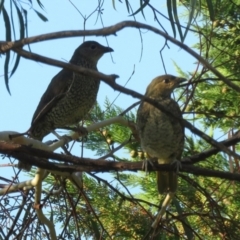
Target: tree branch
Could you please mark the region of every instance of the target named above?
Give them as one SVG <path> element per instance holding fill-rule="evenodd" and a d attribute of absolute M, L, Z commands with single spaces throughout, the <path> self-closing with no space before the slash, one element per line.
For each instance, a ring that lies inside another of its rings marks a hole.
<path fill-rule="evenodd" d="M 60 175 L 62 171 L 71 173 L 79 171 L 91 172 L 92 171 L 97 172 L 120 171 L 135 171 L 142 170 L 142 162 L 118 162 L 108 161 L 104 159 L 100 160 L 96 160 L 88 158 L 81 158 L 74 156 L 65 155 L 37 149 L 32 148 L 28 146 L 25 146 L 18 144 L 2 142 L 1 140 L 0 145 L 0 152 L 9 156 L 16 158 L 20 158 L 24 162 L 46 169 L 50 171 L 59 172 Z M 184 163 L 184 160 L 188 160 L 192 158 L 183 159 L 182 167 L 179 172 L 184 172 L 191 173 L 197 175 L 212 177 L 216 177 L 224 179 L 240 181 L 240 175 L 227 172 L 212 170 L 207 169 L 193 166 L 188 163 Z M 163 164 L 159 165 L 152 164 L 154 165 L 150 165 L 148 171 L 156 171 L 161 170 L 166 171 L 170 171 L 174 170 L 174 166 L 170 164 Z M 49 162 L 46 158 L 59 161 L 65 164 L 61 164 L 54 162 Z M 67 165 L 64 163 L 70 163 L 74 165 Z"/>
<path fill-rule="evenodd" d="M 201 56 L 186 45 L 181 42 L 170 36 L 166 33 L 152 26 L 135 21 L 124 21 L 114 25 L 100 29 L 92 30 L 67 31 L 62 31 L 53 33 L 45 34 L 23 39 L 13 42 L 0 42 L 0 52 L 2 53 L 14 48 L 18 48 L 23 46 L 27 44 L 34 43 L 42 41 L 69 37 L 86 36 L 101 36 L 116 35 L 116 32 L 130 27 L 140 29 L 145 29 L 155 33 L 163 37 L 167 40 L 178 46 L 183 49 L 198 60 L 201 64 L 211 71 L 217 76 L 226 84 L 230 87 L 239 92 L 240 92 L 240 87 L 230 81 L 226 78 L 216 69 Z"/>

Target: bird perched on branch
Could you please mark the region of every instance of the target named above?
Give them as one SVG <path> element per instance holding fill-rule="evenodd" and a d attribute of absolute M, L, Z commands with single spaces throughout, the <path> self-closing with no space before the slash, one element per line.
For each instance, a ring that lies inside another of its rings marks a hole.
<path fill-rule="evenodd" d="M 145 96 L 155 100 L 171 113 L 169 114 L 144 101 L 140 105 L 137 114 L 137 126 L 139 133 L 142 147 L 150 157 L 157 158 L 159 164 L 170 164 L 180 160 L 184 145 L 184 127 L 181 121 L 182 117 L 181 111 L 177 103 L 171 98 L 171 94 L 176 87 L 187 79 L 180 78 L 170 75 L 165 75 L 154 78 L 147 88 Z M 168 171 L 157 171 L 157 184 L 159 193 L 175 192 L 177 188 L 177 173 L 174 171 L 166 172 Z"/>
<path fill-rule="evenodd" d="M 100 83 L 100 79 L 91 76 L 78 73 L 63 68 L 58 74 L 54 76 L 42 97 L 33 116 L 31 126 L 28 132 L 29 135 L 35 139 L 42 140 L 44 136 L 45 136 L 57 128 L 63 128 L 70 125 L 77 124 L 81 121 L 93 106 L 96 101 Z M 97 65 L 98 61 L 105 53 L 112 52 L 112 48 L 103 46 L 94 41 L 86 41 L 76 49 L 69 63 L 82 67 L 92 69 L 97 71 Z"/>
<path fill-rule="evenodd" d="M 91 76 L 73 72 L 73 71 L 66 69 L 62 69 L 58 74 L 54 76 L 42 97 L 33 116 L 31 126 L 28 132 L 29 136 L 40 141 L 48 134 L 57 128 L 62 128 L 79 123 L 79 121 L 83 120 L 85 116 L 93 106 L 95 104 L 100 83 L 100 79 Z M 98 61 L 105 53 L 112 52 L 112 48 L 103 46 L 95 41 L 86 41 L 76 49 L 69 63 L 79 66 L 97 71 L 97 65 Z"/>

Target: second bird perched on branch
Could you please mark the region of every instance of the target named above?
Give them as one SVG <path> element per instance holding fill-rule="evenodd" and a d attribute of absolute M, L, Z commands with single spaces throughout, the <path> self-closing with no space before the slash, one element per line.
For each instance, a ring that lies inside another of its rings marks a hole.
<path fill-rule="evenodd" d="M 28 132 L 29 136 L 40 141 L 48 134 L 57 128 L 63 128 L 73 124 L 77 125 L 85 116 L 95 104 L 100 83 L 100 79 L 91 76 L 73 72 L 73 71 L 66 69 L 62 69 L 58 74 L 54 76 L 42 97 L 33 116 L 31 126 Z M 94 41 L 86 41 L 76 49 L 69 63 L 79 66 L 97 71 L 97 65 L 98 61 L 105 53 L 112 52 L 112 48 L 104 46 Z"/>
<path fill-rule="evenodd" d="M 137 114 L 137 126 L 139 133 L 142 147 L 150 157 L 157 158 L 159 164 L 170 164 L 180 160 L 184 145 L 184 127 L 181 121 L 182 117 L 181 111 L 177 103 L 171 98 L 171 94 L 176 87 L 182 82 L 187 79 L 180 78 L 170 75 L 164 75 L 155 78 L 149 85 L 144 96 L 154 99 L 164 107 L 170 114 L 161 110 L 146 102 L 142 102 L 139 107 Z M 159 193 L 175 192 L 177 188 L 177 173 L 173 171 L 168 172 L 158 171 L 157 174 L 157 184 Z"/>

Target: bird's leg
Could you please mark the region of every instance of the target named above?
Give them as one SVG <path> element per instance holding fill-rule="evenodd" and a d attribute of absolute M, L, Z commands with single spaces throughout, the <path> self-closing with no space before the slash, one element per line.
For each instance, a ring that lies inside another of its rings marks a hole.
<path fill-rule="evenodd" d="M 88 133 L 87 128 L 84 127 L 78 124 L 76 127 L 65 127 L 61 129 L 63 129 L 73 131 L 78 133 L 80 137 L 81 136 L 85 136 L 89 134 Z"/>
<path fill-rule="evenodd" d="M 154 162 L 158 160 L 155 158 L 154 159 L 150 159 L 144 160 L 143 159 L 142 168 L 147 174 L 148 170 L 148 166 L 151 165 L 153 167 L 154 166 Z"/>
<path fill-rule="evenodd" d="M 173 161 L 172 161 L 171 165 L 173 165 L 176 170 L 176 173 L 180 172 L 179 171 L 182 167 L 181 161 L 180 161 L 176 159 Z"/>
<path fill-rule="evenodd" d="M 65 153 L 69 155 L 69 151 L 67 150 L 69 146 L 68 143 L 68 142 L 72 140 L 71 137 L 67 136 L 68 135 L 61 136 L 57 133 L 55 132 L 57 131 L 52 131 L 52 135 L 53 133 L 57 138 L 62 140 L 64 141 L 64 145 L 61 147 L 64 151 Z"/>
<path fill-rule="evenodd" d="M 154 229 L 156 229 L 160 222 L 162 218 L 166 211 L 166 210 L 170 204 L 175 194 L 175 192 L 168 192 L 162 204 L 161 208 L 156 217 L 154 221 L 151 226 Z"/>

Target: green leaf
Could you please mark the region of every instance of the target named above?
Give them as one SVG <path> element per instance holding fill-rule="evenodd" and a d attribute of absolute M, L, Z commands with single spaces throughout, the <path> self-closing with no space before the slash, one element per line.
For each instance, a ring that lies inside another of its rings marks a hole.
<path fill-rule="evenodd" d="M 190 227 L 188 226 L 192 226 L 191 225 L 188 220 L 187 217 L 182 217 L 182 225 L 184 229 L 185 234 L 187 237 L 187 239 L 194 239 L 194 237 Z M 173 205 L 174 204 L 176 208 L 178 213 L 180 216 L 184 216 L 183 210 L 182 209 L 179 203 L 179 201 L 177 201 L 174 197 L 173 201 Z"/>
<path fill-rule="evenodd" d="M 45 22 L 49 20 L 41 13 L 34 9 L 33 10 L 35 11 L 39 18 Z"/>
<path fill-rule="evenodd" d="M 24 38 L 25 27 L 24 22 L 24 21 L 22 13 L 15 2 L 14 3 L 17 11 L 18 19 L 19 17 L 20 29 L 20 39 Z"/>
<path fill-rule="evenodd" d="M 19 54 L 17 54 L 16 60 L 13 68 L 11 72 L 10 77 L 14 74 L 19 64 L 20 60 L 20 58 L 21 58 Z"/>
<path fill-rule="evenodd" d="M 27 14 L 28 12 L 24 9 L 22 8 L 25 20 L 25 27 L 26 35 L 28 38 L 28 21 Z M 30 46 L 30 44 L 28 44 L 29 51 L 31 51 Z"/>
<path fill-rule="evenodd" d="M 144 3 L 143 5 L 141 0 L 140 1 L 140 8 L 132 14 L 129 16 L 134 16 L 135 15 L 141 11 L 144 18 L 145 20 L 145 16 L 143 10 L 148 4 L 150 0 L 148 0 L 144 1 Z"/>
<path fill-rule="evenodd" d="M 11 20 L 12 31 L 14 36 L 14 40 L 16 40 L 15 31 L 15 27 L 13 17 L 13 13 L 12 2 L 14 1 L 10 1 L 10 6 Z"/>
<path fill-rule="evenodd" d="M 183 42 L 183 36 L 181 28 L 181 25 L 178 17 L 177 6 L 177 1 L 175 0 L 173 0 L 173 8 L 172 8 L 174 15 L 174 17 L 178 30 L 181 41 Z"/>
<path fill-rule="evenodd" d="M 8 15 L 7 12 L 4 7 L 2 7 L 3 17 L 5 23 L 6 35 L 6 41 L 11 41 L 11 29 L 10 20 Z M 10 51 L 9 51 L 7 52 L 6 53 L 6 57 L 4 65 L 4 74 L 5 84 L 8 91 L 10 95 L 11 95 L 9 87 L 9 80 L 8 73 L 9 67 L 10 55 Z"/>
<path fill-rule="evenodd" d="M 206 0 L 208 8 L 211 21 L 214 21 L 215 19 L 214 8 L 213 7 L 212 0 Z"/>
<path fill-rule="evenodd" d="M 115 4 L 115 0 L 112 0 L 112 4 L 115 11 L 116 9 Z"/>
<path fill-rule="evenodd" d="M 0 5 L 0 14 L 1 12 L 3 7 L 4 1 L 5 0 L 1 0 Z"/>
<path fill-rule="evenodd" d="M 130 12 L 129 5 L 129 4 L 128 0 L 125 0 L 126 5 L 128 13 Z"/>
<path fill-rule="evenodd" d="M 38 5 L 43 9 L 44 9 L 44 5 L 42 4 L 40 0 L 37 0 Z"/>
<path fill-rule="evenodd" d="M 97 223 L 91 219 L 90 220 L 91 227 L 95 235 L 95 239 L 100 239 L 101 237 L 101 235 L 99 231 Z"/>
<path fill-rule="evenodd" d="M 10 51 L 8 52 L 6 52 L 6 57 L 4 65 L 4 75 L 5 83 L 7 90 L 11 96 L 11 93 L 9 87 L 9 83 L 8 70 L 10 58 Z"/>
<path fill-rule="evenodd" d="M 172 13 L 172 4 L 171 0 L 167 0 L 167 6 L 169 18 L 172 28 L 173 32 L 174 38 L 176 37 L 176 31 L 174 23 L 174 21 Z"/>
<path fill-rule="evenodd" d="M 19 20 L 20 26 L 20 39 L 23 39 L 24 37 L 25 28 L 24 24 L 24 20 L 22 14 L 22 13 L 15 2 L 14 2 L 16 9 Z M 11 72 L 10 78 L 13 74 L 14 74 L 19 64 L 20 60 L 20 56 L 21 55 L 17 54 L 16 60 L 13 68 Z"/>
<path fill-rule="evenodd" d="M 183 42 L 185 39 L 187 34 L 192 22 L 192 18 L 193 19 L 196 8 L 197 0 L 190 0 L 190 5 L 191 7 L 189 16 L 187 26 L 183 36 Z"/>
<path fill-rule="evenodd" d="M 25 22 L 25 26 L 26 36 L 28 36 L 28 23 L 27 14 L 28 12 L 24 9 L 22 8 L 24 16 Z"/>

